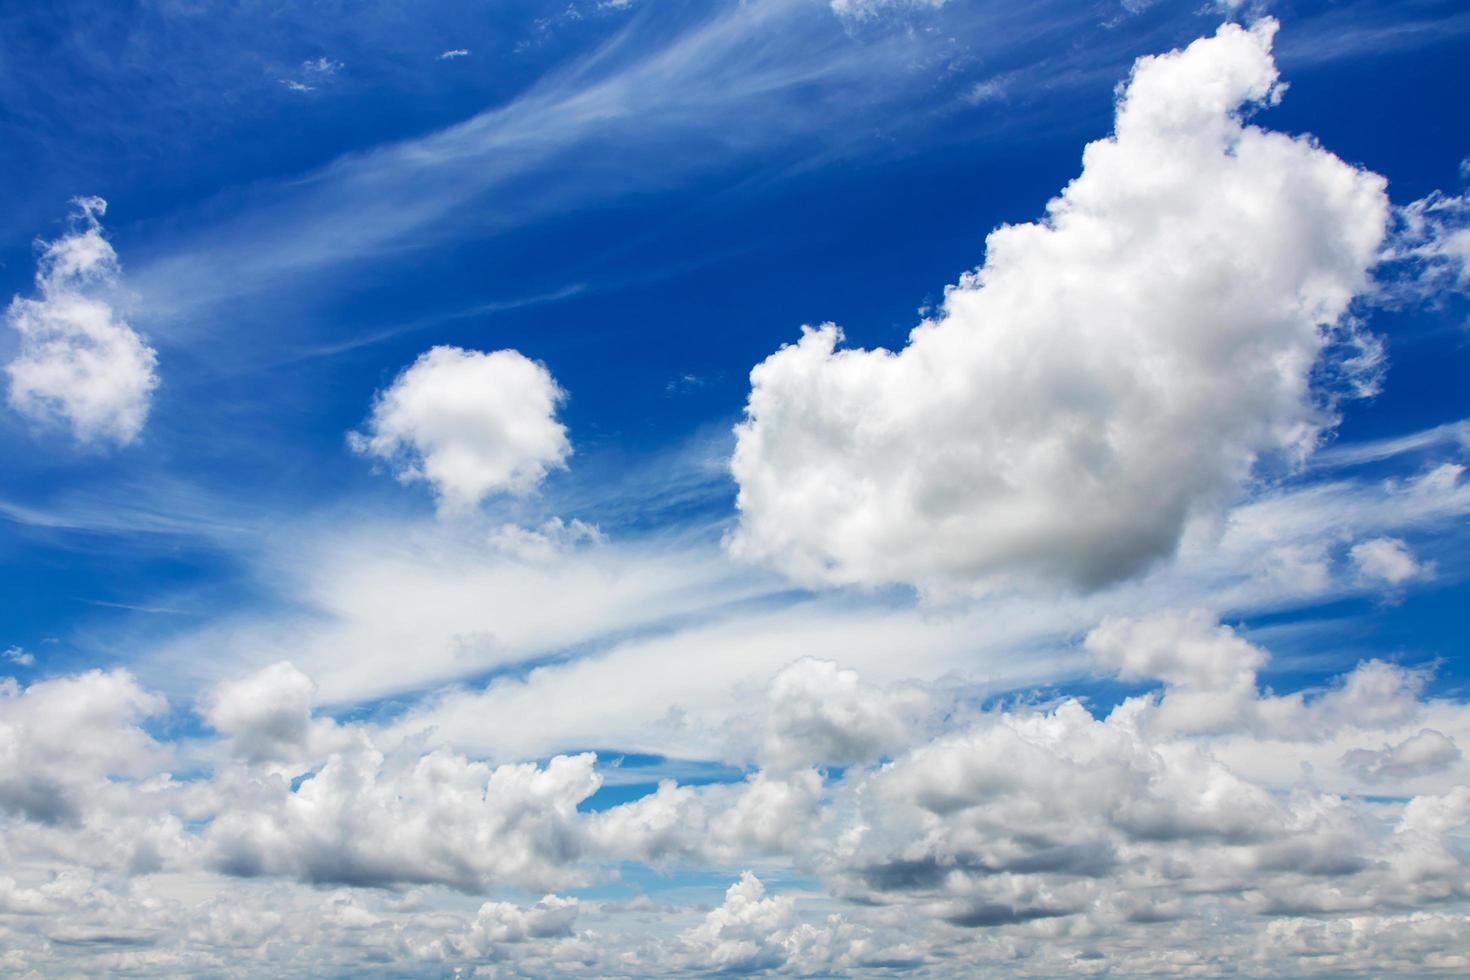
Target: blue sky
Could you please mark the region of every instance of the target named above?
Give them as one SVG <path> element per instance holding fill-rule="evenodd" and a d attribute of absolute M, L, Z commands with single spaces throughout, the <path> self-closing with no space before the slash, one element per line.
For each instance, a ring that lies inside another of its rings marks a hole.
<path fill-rule="evenodd" d="M 0 290 L 8 296 L 0 499 L 0 734 L 1 931 L 8 970 L 210 972 L 240 936 L 243 973 L 527 974 L 800 973 L 1148 972 L 1141 948 L 1176 953 L 1171 970 L 1431 974 L 1465 969 L 1470 668 L 1464 657 L 1470 396 L 1470 110 L 1463 99 L 1470 16 L 1457 2 L 1192 3 L 839 0 L 307 3 L 156 1 L 14 6 L 0 22 Z M 1090 771 L 1144 799 L 1083 807 Z M 1075 781 L 1008 775 L 996 758 Z M 1330 933 L 1331 960 L 1296 956 Z"/>

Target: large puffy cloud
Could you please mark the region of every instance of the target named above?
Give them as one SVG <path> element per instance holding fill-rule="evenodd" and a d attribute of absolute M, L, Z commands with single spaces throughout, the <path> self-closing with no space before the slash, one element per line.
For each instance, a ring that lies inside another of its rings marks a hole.
<path fill-rule="evenodd" d="M 426 352 L 377 396 L 364 432 L 351 433 L 348 440 L 356 451 L 387 461 L 401 481 L 428 481 L 443 511 L 467 510 L 495 491 L 522 495 L 534 489 L 551 469 L 562 466 L 571 449 L 565 428 L 556 418 L 556 409 L 566 396 L 545 367 L 512 349 L 487 353 L 440 345 Z"/>
<path fill-rule="evenodd" d="M 107 207 L 100 197 L 77 198 L 77 228 L 58 239 L 44 244 L 35 276 L 39 299 L 13 298 L 7 312 L 7 321 L 20 337 L 19 353 L 5 368 L 9 381 L 8 401 L 12 408 L 35 421 L 65 425 L 82 443 L 127 445 L 137 439 L 147 420 L 153 391 L 158 384 L 155 353 L 118 313 L 114 305 L 122 280 L 116 252 L 103 235 L 99 219 Z"/>
<path fill-rule="evenodd" d="M 356 744 L 334 753 L 295 788 L 275 774 L 265 774 L 230 788 L 232 798 L 210 827 L 204 842 L 212 865 L 226 872 L 243 876 L 286 875 L 308 881 L 372 885 L 436 882 L 475 891 L 497 882 L 550 887 L 585 879 L 583 836 L 576 807 L 600 786 L 591 754 L 555 757 L 543 767 L 532 763 L 491 766 L 441 751 L 401 758 L 385 755 L 364 736 Z"/>
<path fill-rule="evenodd" d="M 985 263 L 948 290 L 941 315 L 916 327 L 903 351 L 838 349 L 842 333 L 832 324 L 813 329 L 757 366 L 731 467 L 739 485 L 740 527 L 731 540 L 736 554 L 772 562 L 803 579 L 828 582 L 979 586 L 1001 574 L 1032 574 L 1087 587 L 1124 578 L 1174 550 L 1188 518 L 1233 493 L 1262 456 L 1302 457 L 1335 418 L 1311 379 L 1330 344 L 1348 337 L 1340 323 L 1353 297 L 1364 290 L 1388 220 L 1384 180 L 1349 166 L 1312 142 L 1244 124 L 1240 113 L 1274 101 L 1281 91 L 1270 52 L 1274 21 L 1247 30 L 1231 24 L 1179 52 L 1140 60 L 1118 104 L 1115 135 L 1087 146 L 1082 173 L 1049 204 L 1043 222 L 999 228 L 988 237 Z"/>
<path fill-rule="evenodd" d="M 810 859 L 839 894 L 912 909 L 960 928 L 1033 930 L 1049 920 L 1059 922 L 1048 934 L 1097 943 L 1171 923 L 1188 924 L 1235 913 L 1340 915 L 1465 901 L 1468 861 L 1455 836 L 1470 816 L 1465 786 L 1417 796 L 1391 823 L 1370 804 L 1322 791 L 1300 775 L 1289 791 L 1275 790 L 1236 772 L 1215 754 L 1212 737 L 1170 731 L 1155 723 L 1160 701 L 1146 696 L 1127 700 L 1105 718 L 1096 717 L 1073 699 L 1054 707 L 1001 710 L 896 758 L 851 788 L 855 812 L 825 835 Z M 1321 734 L 1303 731 L 1262 750 L 1294 755 Z M 1347 715 L 1338 721 L 1361 732 L 1383 721 Z M 1411 773 L 1384 773 L 1390 785 Z M 1128 973 L 1122 957 L 1104 957 Z"/>

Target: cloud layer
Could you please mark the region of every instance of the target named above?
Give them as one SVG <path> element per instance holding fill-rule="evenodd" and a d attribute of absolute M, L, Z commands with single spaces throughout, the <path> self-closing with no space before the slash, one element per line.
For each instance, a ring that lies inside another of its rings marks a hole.
<path fill-rule="evenodd" d="M 12 917 L 46 914 L 50 941 L 88 947 L 86 937 L 118 936 L 155 966 L 196 971 L 241 946 L 257 970 L 305 974 L 323 949 L 346 964 L 391 961 L 406 970 L 500 965 L 530 972 L 637 976 L 763 970 L 815 974 L 901 967 L 954 976 L 999 969 L 1054 975 L 1105 966 L 1116 973 L 1203 971 L 1249 962 L 1252 974 L 1313 971 L 1324 954 L 1380 969 L 1457 970 L 1455 937 L 1467 935 L 1470 868 L 1461 830 L 1470 822 L 1470 773 L 1456 743 L 1470 736 L 1470 705 L 1423 697 L 1421 672 L 1369 661 L 1318 690 L 1283 696 L 1260 690 L 1254 677 L 1269 655 L 1203 612 L 1171 612 L 1101 623 L 1085 641 L 1103 672 L 1118 670 L 1146 689 L 1103 714 L 1070 697 L 1052 703 L 958 704 L 925 684 L 874 685 L 832 662 L 801 660 L 780 673 L 759 701 L 754 742 L 770 761 L 736 782 L 683 786 L 670 779 L 631 803 L 586 807 L 616 769 L 591 753 L 558 754 L 543 762 L 479 762 L 436 743 L 435 735 L 321 717 L 310 704 L 310 680 L 282 663 L 218 686 L 197 709 L 222 738 L 184 750 L 144 731 L 168 706 L 121 670 L 0 688 L 0 804 L 6 812 L 5 852 L 18 877 L 0 878 L 0 926 L 11 968 L 54 961 Z M 759 874 L 737 871 L 719 908 L 659 911 L 652 903 L 578 899 L 543 891 L 610 883 L 633 863 L 671 874 L 758 865 L 815 882 L 841 909 L 800 889 L 772 892 Z M 190 902 L 158 898 L 166 882 L 189 882 Z M 357 928 L 389 938 L 387 948 L 344 938 Z M 640 916 L 666 913 L 669 927 L 649 933 Z M 491 897 L 444 904 L 451 891 Z M 297 934 L 293 915 L 318 931 Z"/>

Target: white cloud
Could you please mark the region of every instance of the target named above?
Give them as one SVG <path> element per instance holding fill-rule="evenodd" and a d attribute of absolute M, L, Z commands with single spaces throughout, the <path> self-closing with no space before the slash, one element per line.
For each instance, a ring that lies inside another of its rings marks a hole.
<path fill-rule="evenodd" d="M 3 651 L 3 657 L 15 665 L 22 667 L 29 667 L 34 666 L 36 659 L 34 655 L 20 646 L 12 646 Z"/>
<path fill-rule="evenodd" d="M 310 678 L 289 662 L 281 661 L 247 676 L 220 684 L 207 693 L 201 705 L 201 713 L 210 726 L 229 740 L 233 751 L 251 762 L 286 761 L 298 760 L 314 751 L 319 754 L 331 746 L 336 727 L 329 721 L 314 720 L 310 714 L 317 688 Z"/>
<path fill-rule="evenodd" d="M 83 820 L 88 807 L 106 795 L 109 777 L 120 779 L 150 775 L 167 757 L 167 751 L 140 727 L 143 720 L 164 710 L 164 700 L 143 690 L 131 676 L 121 671 L 94 671 L 46 680 L 22 688 L 12 679 L 0 679 L 0 809 L 43 825 L 77 824 Z"/>
<path fill-rule="evenodd" d="M 88 938 L 128 936 L 165 973 L 238 947 L 238 957 L 307 956 L 320 973 L 324 944 L 340 964 L 487 966 L 533 974 L 654 975 L 747 968 L 833 975 L 868 967 L 940 968 L 960 952 L 967 971 L 1004 971 L 1020 961 L 1049 976 L 1084 961 L 1123 974 L 1142 972 L 1140 939 L 1179 966 L 1183 952 L 1238 963 L 1275 922 L 1294 936 L 1301 914 L 1341 927 L 1470 898 L 1456 836 L 1470 816 L 1469 770 L 1443 744 L 1470 729 L 1466 705 L 1398 699 L 1403 684 L 1389 673 L 1356 671 L 1314 696 L 1255 694 L 1259 705 L 1287 705 L 1307 723 L 1258 735 L 1252 711 L 1223 735 L 1159 723 L 1178 688 L 1237 687 L 1234 661 L 1257 665 L 1266 654 L 1200 613 L 1161 613 L 1157 621 L 1112 622 L 1092 645 L 1135 676 L 1167 674 L 1164 697 L 1137 696 L 1100 718 L 1074 700 L 958 713 L 941 698 L 915 705 L 913 684 L 874 685 L 829 662 L 801 661 L 777 676 L 764 722 L 779 740 L 799 736 L 800 756 L 872 755 L 881 741 L 891 762 L 854 761 L 840 778 L 780 764 L 732 785 L 661 786 L 656 794 L 593 814 L 580 809 L 601 783 L 591 754 L 552 757 L 546 764 L 479 762 L 369 723 L 334 723 L 310 716 L 310 682 L 283 664 L 218 689 L 207 703 L 230 706 L 225 745 L 262 732 L 305 753 L 286 768 L 245 767 L 225 753 L 205 753 L 213 768 L 176 783 L 168 750 L 137 727 L 163 704 L 125 674 L 89 674 L 10 690 L 0 705 L 0 746 L 22 746 L 11 772 L 70 780 L 66 813 L 23 805 L 5 780 L 12 879 L 0 878 L 0 911 L 44 916 L 46 937 L 0 924 L 8 955 L 57 972 L 58 955 L 104 969 Z M 524 906 L 497 896 L 472 906 L 450 892 L 589 884 L 629 860 L 667 871 L 762 864 L 804 877 L 800 891 L 770 895 L 755 874 L 743 875 L 714 911 L 660 910 L 664 938 L 649 939 L 645 902 L 618 911 L 551 895 Z M 1314 779 L 1280 787 L 1240 773 L 1215 751 L 1233 740 L 1291 767 L 1321 759 Z M 1400 795 L 1407 784 L 1428 785 L 1407 806 L 1337 796 L 1315 785 L 1341 770 L 1366 772 L 1376 792 Z M 1381 753 L 1362 758 L 1318 742 L 1334 728 L 1355 733 L 1397 725 Z M 1303 959 L 1282 949 L 1256 971 L 1295 975 Z M 900 706 L 927 716 L 901 733 L 884 720 Z M 293 975 L 295 960 L 248 959 L 273 974 Z M 303 738 L 302 725 L 335 724 L 334 740 Z M 830 712 L 810 702 L 823 682 L 834 689 Z M 63 877 L 28 873 L 37 860 L 65 870 Z M 265 717 L 272 697 L 288 704 L 283 721 Z M 1365 962 L 1351 941 L 1325 945 Z M 858 899 L 831 915 L 832 898 Z M 156 871 L 128 879 L 119 868 Z"/>
<path fill-rule="evenodd" d="M 511 349 L 486 353 L 439 345 L 427 352 L 377 395 L 364 432 L 349 434 L 350 445 L 358 452 L 387 461 L 404 483 L 423 479 L 433 487 L 441 512 L 463 511 L 475 506 L 491 493 L 525 494 L 534 490 L 551 469 L 562 467 L 572 450 L 564 427 L 556 418 L 557 407 L 567 396 L 544 366 Z"/>
<path fill-rule="evenodd" d="M 779 767 L 798 767 L 816 764 L 846 765 L 870 761 L 904 743 L 915 718 L 926 712 L 929 698 L 918 688 L 881 689 L 862 683 L 856 671 L 840 669 L 834 661 L 805 658 L 779 672 L 771 682 L 764 725 L 766 733 L 761 753 L 767 764 Z"/>
<path fill-rule="evenodd" d="M 580 865 L 584 847 L 576 806 L 599 788 L 591 754 L 554 757 L 543 767 L 532 763 L 491 766 L 446 752 L 413 753 L 404 758 L 388 756 L 362 732 L 353 743 L 333 753 L 293 789 L 275 774 L 247 778 L 232 787 L 237 795 L 205 831 L 204 846 L 212 866 L 240 876 L 284 875 L 311 882 L 382 886 L 404 883 L 446 883 L 465 890 L 481 890 L 494 881 L 539 887 L 585 882 L 591 870 Z"/>
<path fill-rule="evenodd" d="M 313 76 L 331 76 L 339 72 L 344 66 L 342 62 L 322 56 L 304 61 L 301 66 L 303 73 Z"/>
<path fill-rule="evenodd" d="M 1154 710 L 1139 716 L 1139 723 L 1162 734 L 1217 733 L 1245 730 L 1263 735 L 1293 739 L 1322 739 L 1343 728 L 1382 729 L 1406 722 L 1418 709 L 1418 697 L 1425 680 L 1423 673 L 1377 660 L 1365 661 L 1340 679 L 1338 685 L 1309 698 L 1304 691 L 1282 696 L 1259 694 L 1256 675 L 1270 657 L 1201 610 L 1184 613 L 1164 611 L 1137 619 L 1107 618 L 1086 636 L 1085 646 L 1103 663 L 1116 669 L 1124 679 L 1160 679 L 1166 684 Z"/>
<path fill-rule="evenodd" d="M 1470 197 L 1434 193 L 1395 210 L 1395 231 L 1385 248 L 1383 258 L 1390 272 L 1398 272 L 1400 277 L 1396 282 L 1392 280 L 1386 288 L 1389 294 L 1407 295 L 1433 301 L 1446 291 L 1470 292 Z"/>
<path fill-rule="evenodd" d="M 1350 550 L 1350 557 L 1362 577 L 1369 581 L 1394 586 L 1400 586 L 1412 580 L 1433 575 L 1432 566 L 1417 561 L 1404 541 L 1396 538 L 1380 537 L 1355 544 Z"/>
<path fill-rule="evenodd" d="M 76 225 L 70 233 L 43 245 L 35 279 L 40 299 L 14 298 L 6 313 L 7 322 L 20 336 L 18 355 L 4 368 L 10 380 L 8 402 L 13 409 L 40 423 L 65 425 L 81 443 L 129 445 L 142 433 L 157 383 L 156 354 L 117 312 L 115 305 L 121 292 L 121 272 L 115 251 L 103 235 L 99 219 L 107 203 L 98 197 L 76 198 Z"/>
<path fill-rule="evenodd" d="M 315 91 L 318 84 L 329 82 L 345 67 L 342 62 L 325 56 L 320 56 L 302 62 L 294 78 L 279 78 L 280 83 L 290 91 L 302 93 Z"/>
<path fill-rule="evenodd" d="M 467 49 L 451 49 L 443 52 L 438 56 L 438 60 L 451 60 L 469 56 L 471 52 Z"/>
<path fill-rule="evenodd" d="M 842 333 L 832 324 L 813 329 L 757 366 L 731 469 L 740 485 L 741 524 L 731 543 L 736 555 L 772 562 L 806 582 L 984 587 L 1003 575 L 1034 575 L 1091 588 L 1127 577 L 1174 551 L 1187 520 L 1232 496 L 1261 456 L 1301 459 L 1335 418 L 1310 380 L 1351 299 L 1365 289 L 1388 216 L 1383 179 L 1350 167 L 1313 143 L 1243 124 L 1240 112 L 1273 101 L 1280 91 L 1269 48 L 1275 22 L 1265 20 L 1249 31 L 1230 24 L 1183 51 L 1139 61 L 1118 106 L 1115 136 L 1087 146 L 1081 175 L 1050 203 L 1044 222 L 1000 228 L 988 237 L 985 264 L 947 291 L 943 314 L 916 327 L 902 352 L 836 349 Z"/>
<path fill-rule="evenodd" d="M 1371 783 L 1387 780 L 1401 780 L 1443 770 L 1461 759 L 1461 752 L 1453 739 L 1433 729 L 1425 729 L 1395 745 L 1385 744 L 1381 750 L 1353 749 L 1342 757 L 1343 768 L 1355 770 L 1362 780 Z"/>
<path fill-rule="evenodd" d="M 767 897 L 763 883 L 751 871 L 744 871 L 738 882 L 729 887 L 722 905 L 709 913 L 702 924 L 680 935 L 675 946 L 679 962 L 688 968 L 712 970 L 718 972 L 750 972 L 766 970 L 784 965 L 787 958 L 781 936 L 796 925 L 794 902 L 791 898 L 780 896 Z"/>
<path fill-rule="evenodd" d="M 550 518 L 538 528 L 528 528 L 514 524 L 505 524 L 490 532 L 487 542 L 495 552 L 520 561 L 539 563 L 550 562 L 581 547 L 603 544 L 607 541 L 597 527 L 575 518 L 568 522 L 558 518 Z"/>
<path fill-rule="evenodd" d="M 532 906 L 525 909 L 507 902 L 487 902 L 479 908 L 472 930 L 476 949 L 483 954 L 491 952 L 497 945 L 572 934 L 578 911 L 578 901 L 548 894 Z"/>
<path fill-rule="evenodd" d="M 831 9 L 839 16 L 856 20 L 867 20 L 878 16 L 887 11 L 907 9 L 936 9 L 943 6 L 948 0 L 830 0 Z"/>

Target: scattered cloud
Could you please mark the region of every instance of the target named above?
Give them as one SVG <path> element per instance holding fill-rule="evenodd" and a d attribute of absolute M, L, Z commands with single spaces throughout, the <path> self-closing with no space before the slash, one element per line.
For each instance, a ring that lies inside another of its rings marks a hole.
<path fill-rule="evenodd" d="M 467 57 L 472 53 L 467 49 L 451 49 L 443 52 L 438 56 L 438 60 L 450 60 Z"/>
<path fill-rule="evenodd" d="M 279 82 L 290 91 L 303 93 L 314 91 L 321 85 L 334 79 L 345 66 L 342 62 L 323 56 L 302 62 L 293 78 L 280 78 Z"/>
<path fill-rule="evenodd" d="M 1371 783 L 1397 781 L 1442 771 L 1461 760 L 1461 753 L 1454 740 L 1440 732 L 1430 729 L 1423 730 L 1395 745 L 1384 745 L 1381 750 L 1354 749 L 1345 754 L 1341 762 L 1344 767 L 1355 771 L 1364 782 Z"/>
<path fill-rule="evenodd" d="M 117 305 L 123 301 L 121 270 L 114 248 L 103 235 L 100 219 L 108 206 L 100 197 L 76 198 L 72 231 L 53 241 L 40 243 L 41 253 L 35 278 L 39 299 L 13 298 L 5 319 L 21 340 L 17 354 L 4 368 L 9 380 L 8 403 L 13 409 L 37 423 L 64 426 L 82 444 L 126 446 L 137 440 L 145 425 L 157 384 L 157 354 L 120 315 Z"/>
<path fill-rule="evenodd" d="M 337 74 L 344 66 L 342 62 L 322 56 L 314 59 L 310 59 L 302 63 L 301 69 L 305 74 L 313 76 L 329 76 Z"/>
<path fill-rule="evenodd" d="M 402 482 L 426 481 L 431 485 L 442 513 L 462 512 L 474 507 L 491 493 L 525 494 L 534 490 L 550 470 L 563 467 L 572 450 L 564 427 L 556 418 L 556 409 L 567 396 L 544 366 L 511 349 L 485 353 L 441 345 L 428 351 L 376 396 L 365 430 L 348 435 L 353 450 L 387 462 Z"/>
<path fill-rule="evenodd" d="M 1006 100 L 1007 96 L 1004 80 L 993 78 L 976 83 L 969 91 L 966 96 L 966 101 L 973 105 L 977 105 Z"/>
<path fill-rule="evenodd" d="M 1450 297 L 1470 293 L 1470 197 L 1435 191 L 1423 198 L 1393 209 L 1390 233 L 1382 248 L 1374 298 L 1381 304 L 1390 307 L 1422 305 L 1432 308 L 1443 307 Z"/>
<path fill-rule="evenodd" d="M 37 662 L 34 654 L 19 646 L 11 646 L 1 654 L 5 659 L 19 667 L 32 667 Z"/>
<path fill-rule="evenodd" d="M 1404 541 L 1396 538 L 1381 537 L 1361 542 L 1352 546 L 1350 550 L 1350 558 L 1361 576 L 1370 581 L 1396 587 L 1415 579 L 1432 576 L 1433 568 L 1416 560 Z"/>

